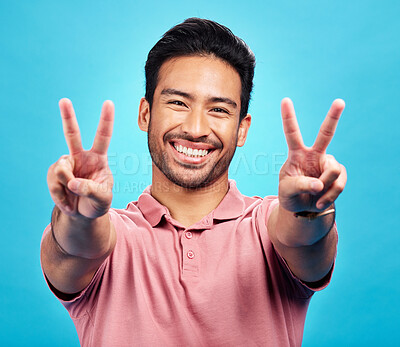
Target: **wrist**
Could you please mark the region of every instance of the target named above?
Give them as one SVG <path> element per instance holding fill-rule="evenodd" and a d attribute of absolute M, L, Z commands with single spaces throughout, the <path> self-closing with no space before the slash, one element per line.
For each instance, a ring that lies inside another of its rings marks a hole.
<path fill-rule="evenodd" d="M 320 212 L 304 211 L 295 212 L 293 216 L 299 219 L 302 219 L 310 221 L 314 220 L 318 218 L 332 214 L 335 215 L 336 212 L 335 205 L 333 204 L 325 210 Z"/>
<path fill-rule="evenodd" d="M 296 218 L 294 211 L 289 211 L 279 205 L 278 207 L 276 219 L 276 228 L 279 230 L 287 230 L 287 232 L 280 232 L 276 234 L 280 242 L 286 246 L 291 247 L 298 247 L 309 246 L 314 244 L 326 236 L 332 228 L 335 222 L 335 213 L 329 213 L 320 215 L 313 219 L 303 216 L 297 216 Z M 311 213 L 318 214 L 332 209 L 335 206 L 331 205 L 327 210 L 318 212 L 306 211 L 296 212 L 303 214 Z"/>
<path fill-rule="evenodd" d="M 109 244 L 111 233 L 111 226 L 110 217 L 108 213 L 97 218 L 93 219 L 82 216 L 72 216 L 64 214 L 57 208 L 54 209 L 51 224 L 51 234 L 53 241 L 61 253 L 72 256 L 91 259 L 98 258 L 106 252 L 109 248 Z"/>

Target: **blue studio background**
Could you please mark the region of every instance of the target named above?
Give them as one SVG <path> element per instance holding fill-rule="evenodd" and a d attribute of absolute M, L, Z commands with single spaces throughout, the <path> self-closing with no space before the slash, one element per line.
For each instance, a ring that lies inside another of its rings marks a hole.
<path fill-rule="evenodd" d="M 1 216 L 0 345 L 5 346 L 79 346 L 77 335 L 67 312 L 49 291 L 42 276 L 39 259 L 39 249 L 42 232 L 49 220 L 53 204 L 47 191 L 46 176 L 48 167 L 67 151 L 58 110 L 58 99 L 68 96 L 74 104 L 85 148 L 91 147 L 103 100 L 114 100 L 116 111 L 114 132 L 109 151 L 109 162 L 115 177 L 113 206 L 120 208 L 136 198 L 151 181 L 151 163 L 147 150 L 146 134 L 139 130 L 136 123 L 139 100 L 144 94 L 144 65 L 148 51 L 166 30 L 188 17 L 197 16 L 219 21 L 245 40 L 255 53 L 257 60 L 254 91 L 250 109 L 253 121 L 246 146 L 237 150 L 230 172 L 243 194 L 264 196 L 277 193 L 278 173 L 287 153 L 280 117 L 280 100 L 287 95 L 293 100 L 305 143 L 311 146 L 332 101 L 339 96 L 346 101 L 346 107 L 328 152 L 333 154 L 348 169 L 348 185 L 337 203 L 340 240 L 336 267 L 331 285 L 312 299 L 305 327 L 303 346 L 394 346 L 399 342 L 399 243 L 399 135 L 400 26 L 398 1 L 255 1 L 95 1 L 0 1 L 0 62 L 1 168 L 0 172 Z"/>

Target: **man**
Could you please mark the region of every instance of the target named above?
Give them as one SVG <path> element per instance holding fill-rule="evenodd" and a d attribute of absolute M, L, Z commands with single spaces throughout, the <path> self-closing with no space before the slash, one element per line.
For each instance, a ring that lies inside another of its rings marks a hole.
<path fill-rule="evenodd" d="M 304 147 L 291 100 L 282 100 L 283 126 L 289 149 L 288 158 L 280 171 L 279 197 L 253 198 L 240 195 L 234 181 L 228 180 L 228 168 L 237 146 L 244 146 L 251 120 L 248 109 L 255 63 L 253 55 L 244 42 L 232 34 L 230 30 L 212 21 L 192 18 L 170 29 L 149 53 L 146 65 L 146 95 L 140 102 L 138 122 L 141 130 L 148 132 L 148 143 L 152 161 L 152 183 L 135 202 L 130 203 L 125 210 L 111 209 L 113 179 L 107 163 L 107 150 L 111 137 L 114 113 L 112 101 L 104 103 L 93 147 L 88 152 L 82 149 L 79 130 L 71 102 L 64 98 L 60 102 L 64 133 L 70 152 L 50 167 L 48 174 L 49 190 L 56 205 L 50 226 L 45 230 L 41 252 L 42 265 L 49 286 L 70 313 L 83 346 L 134 346 L 183 345 L 194 346 L 245 345 L 296 346 L 301 344 L 307 306 L 314 291 L 324 288 L 330 280 L 336 252 L 337 236 L 334 220 L 334 202 L 343 189 L 346 181 L 346 169 L 325 151 L 333 135 L 345 102 L 335 99 L 312 148 Z"/>

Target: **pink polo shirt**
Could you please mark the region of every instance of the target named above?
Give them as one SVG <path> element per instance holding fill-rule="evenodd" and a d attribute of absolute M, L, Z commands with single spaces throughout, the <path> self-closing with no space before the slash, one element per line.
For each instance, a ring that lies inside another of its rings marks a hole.
<path fill-rule="evenodd" d="M 327 286 L 330 277 L 317 289 L 310 289 L 292 274 L 281 257 L 276 253 L 269 238 L 265 222 L 277 201 L 277 197 L 247 197 L 240 194 L 234 181 L 230 180 L 230 189 L 218 207 L 200 221 L 187 229 L 172 218 L 167 208 L 155 200 L 150 194 L 150 186 L 146 189 L 136 202 L 132 202 L 124 210 L 110 209 L 110 215 L 117 232 L 117 241 L 114 251 L 99 268 L 88 287 L 73 301 L 61 301 L 74 321 L 82 346 L 245 346 L 300 346 L 308 304 L 313 292 Z"/>

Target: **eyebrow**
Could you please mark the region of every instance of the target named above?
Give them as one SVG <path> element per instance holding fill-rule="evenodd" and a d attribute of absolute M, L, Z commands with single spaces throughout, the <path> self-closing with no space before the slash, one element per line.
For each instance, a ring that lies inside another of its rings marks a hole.
<path fill-rule="evenodd" d="M 168 89 L 164 89 L 161 91 L 161 95 L 178 95 L 186 98 L 192 100 L 194 99 L 194 97 L 188 93 L 176 89 L 170 88 L 166 88 Z"/>
<path fill-rule="evenodd" d="M 211 100 L 209 101 L 214 102 L 219 102 L 228 104 L 235 108 L 237 108 L 237 103 L 232 100 L 228 98 L 224 97 L 213 97 L 209 99 Z"/>
<path fill-rule="evenodd" d="M 190 100 L 194 100 L 194 96 L 190 94 L 176 89 L 170 88 L 166 88 L 161 91 L 161 95 L 176 95 L 184 97 Z M 209 100 L 211 102 L 219 102 L 228 104 L 235 108 L 237 108 L 237 103 L 229 98 L 225 97 L 210 97 Z"/>

